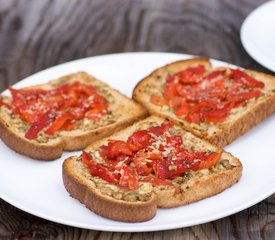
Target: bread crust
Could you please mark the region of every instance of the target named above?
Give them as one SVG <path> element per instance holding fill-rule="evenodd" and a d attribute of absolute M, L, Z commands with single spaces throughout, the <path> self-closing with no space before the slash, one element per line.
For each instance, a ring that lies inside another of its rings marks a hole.
<path fill-rule="evenodd" d="M 263 101 L 258 101 L 248 109 L 239 114 L 236 118 L 222 126 L 213 124 L 209 127 L 215 126 L 217 131 L 208 134 L 208 129 L 204 130 L 198 130 L 192 126 L 197 124 L 191 124 L 185 120 L 179 118 L 174 114 L 168 111 L 163 110 L 159 107 L 151 103 L 148 95 L 146 91 L 150 86 L 153 81 L 155 82 L 154 88 L 158 84 L 154 77 L 161 74 L 169 69 L 181 70 L 191 66 L 202 64 L 208 69 L 211 70 L 211 64 L 209 60 L 205 59 L 190 59 L 188 60 L 178 61 L 164 66 L 155 70 L 151 74 L 140 81 L 133 90 L 133 99 L 144 106 L 148 110 L 150 114 L 166 118 L 185 129 L 191 132 L 197 136 L 205 139 L 215 145 L 223 147 L 229 144 L 247 132 L 259 123 L 261 122 L 269 116 L 275 111 L 275 77 L 270 75 L 249 70 L 245 71 L 250 75 L 264 82 L 266 86 L 266 91 L 268 91 L 264 97 Z"/>
<path fill-rule="evenodd" d="M 97 129 L 86 130 L 60 131 L 56 139 L 46 143 L 39 143 L 32 140 L 31 141 L 20 135 L 13 129 L 11 124 L 0 115 L 0 137 L 7 146 L 17 152 L 35 159 L 44 160 L 51 160 L 59 158 L 62 154 L 63 151 L 73 151 L 82 149 L 92 142 L 104 137 L 108 136 L 138 120 L 145 118 L 148 114 L 146 110 L 138 104 L 116 90 L 113 89 L 109 86 L 84 72 L 80 72 L 71 74 L 49 82 L 45 84 L 29 87 L 26 89 L 36 88 L 52 89 L 55 85 L 59 86 L 67 83 L 72 82 L 76 79 L 82 82 L 93 85 L 95 84 L 107 91 L 116 99 L 112 106 L 115 110 L 116 117 L 112 123 L 95 128 Z"/>
<path fill-rule="evenodd" d="M 153 192 L 151 199 L 145 202 L 129 202 L 120 200 L 116 200 L 112 198 L 102 194 L 98 190 L 94 188 L 89 184 L 89 180 L 84 178 L 76 173 L 74 165 L 76 157 L 70 157 L 63 162 L 62 171 L 63 182 L 66 189 L 72 197 L 76 198 L 88 208 L 97 214 L 104 217 L 119 221 L 128 222 L 138 222 L 147 221 L 151 219 L 156 215 L 157 203 L 157 197 Z"/>
<path fill-rule="evenodd" d="M 180 128 L 175 126 L 182 134 L 182 136 L 188 135 L 191 144 L 202 149 L 218 152 L 223 151 L 222 158 L 227 159 L 230 163 L 231 168 L 224 168 L 205 172 L 199 171 L 189 179 L 184 180 L 177 188 L 173 187 L 166 187 L 158 186 L 153 188 L 153 192 L 157 195 L 154 205 L 160 208 L 169 208 L 176 207 L 191 203 L 214 195 L 230 187 L 240 179 L 242 174 L 242 165 L 240 161 L 229 153 L 228 153 L 204 140 L 200 139 Z M 82 178 L 80 172 L 80 167 L 71 167 L 76 160 L 76 158 L 69 158 L 63 162 L 63 179 L 65 187 L 70 194 L 84 204 L 90 209 L 98 214 L 111 219 L 122 221 L 137 221 L 137 219 L 133 220 L 130 213 L 135 210 L 129 210 L 127 202 L 114 199 L 97 191 L 88 183 L 87 176 Z M 138 129 L 146 129 L 149 122 L 154 123 L 161 124 L 165 119 L 156 116 L 152 116 L 136 123 L 129 127 L 118 132 L 107 138 L 102 139 L 91 144 L 84 150 L 87 152 L 97 149 L 111 139 L 116 140 L 125 140 L 134 132 Z M 146 220 L 150 219 L 156 213 L 152 214 L 153 210 L 148 206 L 142 210 L 143 207 L 137 203 L 140 208 L 136 213 L 132 215 L 137 215 L 138 221 L 143 221 L 144 216 L 144 212 L 150 213 L 150 217 L 146 218 Z M 92 188 L 87 190 L 90 186 Z M 129 202 L 130 206 L 133 204 Z M 103 210 L 108 209 L 108 211 Z"/>
<path fill-rule="evenodd" d="M 175 193 L 175 190 L 162 191 L 155 187 L 154 190 L 158 196 L 158 208 L 172 208 L 184 205 L 201 200 L 202 199 L 215 195 L 230 187 L 240 180 L 242 173 L 242 165 L 237 165 L 233 170 L 229 170 L 223 173 L 219 174 L 214 174 L 210 176 L 206 179 L 199 179 L 201 178 L 196 179 L 194 183 L 189 186 L 189 188 L 179 193 Z"/>
<path fill-rule="evenodd" d="M 63 151 L 63 143 L 60 138 L 50 145 L 46 144 L 38 144 L 31 142 L 26 139 L 22 137 L 21 137 L 12 131 L 8 125 L 0 118 L 0 132 L 1 140 L 8 146 L 15 151 L 24 155 L 29 156 L 35 159 L 46 160 L 56 159 L 56 158 L 60 157 Z"/>

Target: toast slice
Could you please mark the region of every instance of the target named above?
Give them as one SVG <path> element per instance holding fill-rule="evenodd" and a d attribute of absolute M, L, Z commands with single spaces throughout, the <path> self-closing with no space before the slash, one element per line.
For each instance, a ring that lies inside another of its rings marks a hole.
<path fill-rule="evenodd" d="M 234 69 L 227 67 L 212 69 L 211 62 L 207 59 L 200 59 L 198 58 L 174 62 L 155 70 L 137 84 L 133 92 L 133 99 L 140 103 L 148 110 L 150 114 L 167 118 L 176 124 L 217 146 L 225 146 L 248 131 L 275 111 L 275 77 L 270 75 L 253 71 L 247 70 Z"/>
<path fill-rule="evenodd" d="M 199 138 L 166 120 L 155 116 L 151 116 L 134 124 L 127 128 L 120 131 L 109 137 L 93 143 L 87 147 L 79 157 L 70 157 L 63 162 L 63 183 L 70 195 L 78 200 L 95 213 L 104 217 L 119 221 L 134 222 L 147 221 L 155 216 L 157 208 L 171 208 L 187 204 L 215 195 L 238 182 L 242 174 L 242 165 L 240 161 L 229 153 Z"/>
<path fill-rule="evenodd" d="M 35 159 L 50 160 L 60 157 L 63 151 L 72 151 L 82 149 L 92 142 L 107 136 L 129 125 L 134 122 L 147 116 L 146 111 L 139 105 L 133 101 L 104 83 L 84 72 L 77 72 L 51 81 L 45 84 L 19 89 L 9 88 L 12 93 L 12 97 L 6 96 L 0 96 L 0 137 L 4 143 L 17 152 Z"/>

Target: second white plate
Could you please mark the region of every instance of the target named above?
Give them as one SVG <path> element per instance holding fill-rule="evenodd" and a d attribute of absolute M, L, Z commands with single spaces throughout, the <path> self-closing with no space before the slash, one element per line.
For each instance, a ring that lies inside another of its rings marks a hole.
<path fill-rule="evenodd" d="M 275 1 L 270 1 L 262 5 L 257 8 L 249 14 L 243 23 L 241 29 L 241 41 L 245 49 L 249 54 L 252 58 L 265 67 L 274 72 L 275 72 Z"/>

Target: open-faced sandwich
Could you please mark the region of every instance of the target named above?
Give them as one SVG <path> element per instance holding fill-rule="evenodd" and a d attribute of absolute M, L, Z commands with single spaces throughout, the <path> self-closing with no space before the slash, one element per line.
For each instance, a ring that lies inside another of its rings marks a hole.
<path fill-rule="evenodd" d="M 145 110 L 133 101 L 107 85 L 84 72 L 77 73 L 68 75 L 41 85 L 18 89 L 10 87 L 11 97 L 7 96 L 0 96 L 0 137 L 9 147 L 18 152 L 33 158 L 46 160 L 55 159 L 61 156 L 63 150 L 68 151 L 84 149 L 91 142 L 107 136 L 118 130 L 123 128 L 147 115 Z"/>
<path fill-rule="evenodd" d="M 155 216 L 158 207 L 163 208 L 171 208 L 187 204 L 216 194 L 231 186 L 240 179 L 242 172 L 242 165 L 238 159 L 222 149 L 214 146 L 164 119 L 152 116 L 136 123 L 129 127 L 116 133 L 109 137 L 95 142 L 88 146 L 79 157 L 70 157 L 63 162 L 63 180 L 65 187 L 72 197 L 77 199 L 96 214 L 115 220 L 130 222 L 137 222 L 149 220 Z"/>
<path fill-rule="evenodd" d="M 275 111 L 275 77 L 265 74 L 249 70 L 235 69 L 229 67 L 211 68 L 211 62 L 207 59 L 198 59 L 200 58 L 180 61 L 169 64 L 154 71 L 147 77 L 138 83 L 133 92 L 133 98 L 140 103 L 152 114 L 167 118 L 201 138 L 203 138 L 218 146 L 225 146 L 249 130 L 270 115 Z"/>

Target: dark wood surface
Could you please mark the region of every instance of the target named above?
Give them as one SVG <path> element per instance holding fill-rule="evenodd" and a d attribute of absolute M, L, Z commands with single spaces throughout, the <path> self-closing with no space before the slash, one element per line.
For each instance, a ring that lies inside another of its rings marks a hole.
<path fill-rule="evenodd" d="M 23 78 L 48 67 L 75 59 L 91 56 L 118 52 L 141 51 L 156 51 L 185 53 L 220 59 L 244 67 L 269 72 L 250 58 L 241 45 L 239 33 L 241 25 L 246 16 L 256 7 L 265 1 L 261 0 L 126 0 L 0 0 L 0 87 L 1 91 Z M 44 220 L 19 210 L 0 199 L 0 239 L 128 239 L 252 239 L 275 239 L 275 194 L 249 209 L 228 217 L 205 224 L 174 230 L 146 233 L 118 233 L 95 231 L 71 227 Z"/>

